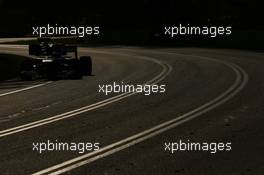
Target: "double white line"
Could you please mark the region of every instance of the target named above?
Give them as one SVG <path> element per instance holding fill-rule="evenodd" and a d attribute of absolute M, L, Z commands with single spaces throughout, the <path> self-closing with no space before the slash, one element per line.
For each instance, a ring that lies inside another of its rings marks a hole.
<path fill-rule="evenodd" d="M 136 92 L 132 92 L 134 93 L 124 93 L 107 99 L 87 106 L 82 107 L 78 109 L 74 110 L 61 114 L 57 115 L 47 118 L 33 122 L 15 127 L 0 131 L 0 138 L 6 136 L 10 135 L 27 130 L 34 128 L 51 123 L 71 117 L 90 111 L 104 106 L 113 103 L 130 96 L 136 94 Z M 145 83 L 145 84 L 149 84 L 151 85 L 157 83 L 161 81 L 171 72 L 172 68 L 171 66 L 165 63 L 164 63 L 152 58 L 141 56 L 137 56 L 137 59 L 138 58 L 151 61 L 158 64 L 162 67 L 162 71 L 152 79 Z"/>
<path fill-rule="evenodd" d="M 207 103 L 187 113 L 153 127 L 137 134 L 119 141 L 110 145 L 104 147 L 97 151 L 92 152 L 67 161 L 63 162 L 59 164 L 40 171 L 33 174 L 35 175 L 50 174 L 55 175 L 64 173 L 71 170 L 81 166 L 92 162 L 112 154 L 129 147 L 162 133 L 179 125 L 199 116 L 211 110 L 224 103 L 230 99 L 234 96 L 245 86 L 248 81 L 248 75 L 243 69 L 236 65 L 231 63 L 220 61 L 205 57 L 198 57 L 200 58 L 215 61 L 222 63 L 230 68 L 234 71 L 236 75 L 236 79 L 232 86 L 225 91 L 214 99 Z M 195 56 L 189 55 L 187 55 L 193 57 Z"/>

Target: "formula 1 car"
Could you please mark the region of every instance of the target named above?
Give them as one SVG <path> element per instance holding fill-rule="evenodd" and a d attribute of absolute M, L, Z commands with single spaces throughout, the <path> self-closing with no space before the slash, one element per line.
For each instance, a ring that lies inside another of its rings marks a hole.
<path fill-rule="evenodd" d="M 77 46 L 66 45 L 62 44 L 52 44 L 50 39 L 46 38 L 47 39 L 39 39 L 39 44 L 29 45 L 29 55 L 35 56 L 37 58 L 32 58 L 24 61 L 21 65 L 20 75 L 23 80 L 34 80 L 40 78 L 45 78 L 50 80 L 67 79 L 80 79 L 84 76 L 88 76 L 92 74 L 92 60 L 90 56 L 82 56 L 78 59 L 77 50 Z"/>

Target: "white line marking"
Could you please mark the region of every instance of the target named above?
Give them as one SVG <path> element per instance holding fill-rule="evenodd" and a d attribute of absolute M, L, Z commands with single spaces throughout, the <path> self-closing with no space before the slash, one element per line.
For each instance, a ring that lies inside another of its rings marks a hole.
<path fill-rule="evenodd" d="M 220 61 L 206 57 L 202 57 L 205 59 L 213 60 L 224 64 L 231 68 L 235 72 L 236 76 L 236 80 L 231 87 L 214 99 L 203 105 L 187 113 L 166 122 L 160 124 L 149 129 L 127 138 L 102 148 L 100 150 L 89 153 L 67 161 L 35 173 L 32 175 L 49 174 L 56 175 L 61 174 L 76 168 L 112 154 L 134 145 L 162 133 L 179 125 L 199 116 L 219 106 L 227 101 L 233 97 L 247 84 L 248 80 L 248 75 L 243 69 L 236 65 L 228 62 Z"/>
<path fill-rule="evenodd" d="M 82 107 L 78 109 L 61 114 L 51 117 L 37 121 L 22 125 L 4 130 L 0 131 L 0 138 L 6 136 L 20 132 L 40 126 L 55 122 L 64 119 L 84 113 L 104 106 L 121 100 L 122 99 L 126 98 L 135 94 L 137 93 L 124 93 L 119 95 L 118 95 L 104 100 L 87 106 Z M 150 58 L 148 57 L 138 56 L 135 58 L 138 58 L 151 61 L 158 64 L 162 67 L 162 71 L 152 79 L 145 83 L 146 84 L 153 84 L 157 83 L 161 81 L 171 72 L 172 68 L 170 65 L 161 62 L 155 59 Z"/>
<path fill-rule="evenodd" d="M 0 93 L 0 97 L 1 97 L 13 94 L 20 92 L 26 91 L 31 89 L 43 86 L 48 84 L 52 82 L 50 80 L 49 82 L 43 83 L 28 87 L 25 88 L 12 91 L 1 94 Z"/>

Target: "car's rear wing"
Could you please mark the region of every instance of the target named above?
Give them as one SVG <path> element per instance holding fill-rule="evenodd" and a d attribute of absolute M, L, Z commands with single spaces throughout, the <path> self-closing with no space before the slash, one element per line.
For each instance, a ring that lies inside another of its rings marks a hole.
<path fill-rule="evenodd" d="M 74 52 L 77 59 L 77 46 L 66 45 L 58 44 L 47 44 L 43 43 L 45 44 L 37 44 L 29 45 L 29 55 L 40 56 L 63 56 L 67 54 L 67 53 Z"/>

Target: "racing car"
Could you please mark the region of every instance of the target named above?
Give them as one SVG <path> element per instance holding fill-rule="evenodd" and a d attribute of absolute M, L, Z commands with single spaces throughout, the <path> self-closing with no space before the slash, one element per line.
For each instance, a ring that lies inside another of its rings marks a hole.
<path fill-rule="evenodd" d="M 80 79 L 84 76 L 88 76 L 92 74 L 92 60 L 90 56 L 82 56 L 78 58 L 77 50 L 77 46 L 72 45 L 58 44 L 52 44 L 51 39 L 45 38 L 47 39 L 39 39 L 39 44 L 29 45 L 29 54 L 33 57 L 22 62 L 20 71 L 20 75 L 23 80 L 33 80 L 41 78 L 45 78 L 50 80 L 67 79 Z"/>

